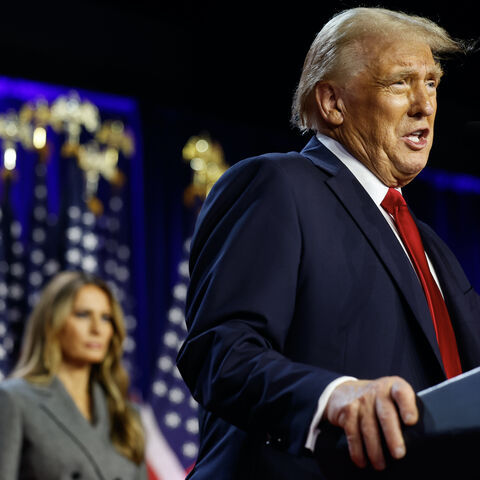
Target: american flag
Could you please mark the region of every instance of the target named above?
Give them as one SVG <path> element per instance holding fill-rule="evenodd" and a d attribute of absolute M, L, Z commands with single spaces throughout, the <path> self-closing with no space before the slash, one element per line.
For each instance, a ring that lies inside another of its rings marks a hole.
<path fill-rule="evenodd" d="M 177 269 L 177 279 L 172 292 L 172 302 L 167 314 L 167 320 L 157 360 L 156 370 L 147 404 L 142 408 L 142 415 L 147 434 L 147 458 L 151 479 L 164 480 L 182 480 L 194 466 L 198 452 L 199 438 L 198 405 L 191 395 L 182 378 L 176 365 L 177 354 L 186 336 L 187 329 L 184 315 L 189 276 L 189 260 L 191 237 L 187 236 L 183 246 L 183 254 Z M 197 215 L 205 199 L 213 185 L 228 167 L 224 161 L 222 147 L 216 142 L 212 142 L 208 135 L 191 137 L 184 146 L 182 153 L 184 160 L 188 162 L 194 173 L 191 184 L 184 191 L 184 204 L 188 207 L 190 224 L 186 230 L 192 232 Z"/>
<path fill-rule="evenodd" d="M 25 312 L 24 291 L 25 261 L 25 250 L 21 240 L 22 232 L 22 225 L 16 218 L 9 200 L 12 177 L 3 175 L 2 200 L 0 208 L 0 380 L 8 373 L 18 350 L 18 342 L 22 329 L 22 320 Z"/>
<path fill-rule="evenodd" d="M 131 299 L 130 256 L 130 247 L 126 242 L 121 220 L 124 203 L 121 193 L 117 192 L 109 197 L 103 216 L 97 216 L 86 207 L 82 190 L 66 189 L 63 206 L 58 215 L 49 211 L 47 181 L 48 164 L 40 156 L 34 170 L 33 199 L 28 235 L 24 235 L 24 226 L 16 219 L 10 195 L 12 183 L 16 181 L 13 175 L 6 176 L 2 182 L 2 201 L 0 211 L 1 228 L 0 233 L 0 379 L 11 370 L 18 348 L 25 318 L 37 300 L 42 288 L 54 274 L 63 269 L 81 270 L 99 275 L 107 281 L 124 309 L 127 337 L 124 346 L 125 355 L 124 362 L 130 373 L 134 375 L 134 362 L 131 357 L 135 354 L 136 343 L 134 337 L 137 323 L 133 311 L 133 303 Z M 82 173 L 71 159 L 70 168 L 77 170 L 78 177 L 82 178 Z"/>
<path fill-rule="evenodd" d="M 47 165 L 42 154 L 39 157 L 34 169 L 34 206 L 32 210 L 30 229 L 30 238 L 27 244 L 26 251 L 30 253 L 27 265 L 27 278 L 28 290 L 27 294 L 28 308 L 31 309 L 35 304 L 42 288 L 49 279 L 60 270 L 59 251 L 59 236 L 57 216 L 49 212 L 48 203 L 48 190 L 46 181 L 47 169 Z"/>
<path fill-rule="evenodd" d="M 183 258 L 179 264 L 177 273 L 178 279 L 172 291 L 172 303 L 167 315 L 167 321 L 156 365 L 156 373 L 153 379 L 150 395 L 147 402 L 141 410 L 147 436 L 147 461 L 151 478 L 157 480 L 182 480 L 193 466 L 198 452 L 198 423 L 197 414 L 198 406 L 182 379 L 175 363 L 177 354 L 186 334 L 186 326 L 184 314 L 185 301 L 189 278 L 188 261 L 190 246 L 190 239 L 186 239 L 183 248 Z"/>

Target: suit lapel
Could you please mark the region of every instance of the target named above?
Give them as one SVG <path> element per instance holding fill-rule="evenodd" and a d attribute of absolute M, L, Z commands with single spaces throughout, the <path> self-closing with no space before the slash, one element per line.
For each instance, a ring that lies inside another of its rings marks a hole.
<path fill-rule="evenodd" d="M 98 458 L 98 454 L 104 450 L 105 436 L 108 436 L 109 425 L 105 402 L 99 385 L 94 384 L 92 393 L 96 420 L 95 425 L 89 423 L 87 419 L 83 417 L 70 396 L 59 379 L 55 377 L 49 387 L 42 387 L 41 401 L 40 406 L 49 416 L 79 447 L 90 460 L 100 479 L 105 479 L 106 475 Z"/>
<path fill-rule="evenodd" d="M 365 236 L 398 287 L 416 318 L 442 368 L 443 366 L 433 324 L 423 290 L 420 283 L 397 238 L 368 194 L 349 170 L 327 149 L 314 136 L 302 153 L 321 169 L 328 172 L 331 176 L 326 180 L 328 186 L 343 205 L 359 228 Z"/>

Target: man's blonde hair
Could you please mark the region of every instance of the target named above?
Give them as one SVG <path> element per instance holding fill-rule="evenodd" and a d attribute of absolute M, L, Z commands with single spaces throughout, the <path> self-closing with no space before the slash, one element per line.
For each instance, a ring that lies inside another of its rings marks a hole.
<path fill-rule="evenodd" d="M 369 8 L 361 7 L 342 11 L 329 20 L 315 38 L 306 56 L 300 80 L 293 99 L 291 122 L 302 131 L 318 130 L 317 110 L 314 92 L 317 82 L 346 78 L 356 72 L 361 66 L 358 61 L 358 56 L 354 47 L 359 41 L 367 37 L 374 37 L 380 40 L 385 39 L 406 38 L 424 42 L 429 46 L 435 59 L 439 62 L 446 54 L 451 54 L 465 51 L 466 47 L 463 42 L 452 39 L 444 29 L 429 19 L 380 8 Z"/>

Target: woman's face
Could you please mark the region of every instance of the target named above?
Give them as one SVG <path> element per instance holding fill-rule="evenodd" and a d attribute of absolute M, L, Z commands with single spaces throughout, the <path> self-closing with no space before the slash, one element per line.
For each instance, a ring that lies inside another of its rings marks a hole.
<path fill-rule="evenodd" d="M 79 366 L 84 366 L 103 362 L 106 355 L 114 332 L 111 303 L 107 294 L 101 289 L 94 285 L 85 285 L 78 290 L 73 302 L 72 310 L 59 334 L 59 340 L 64 363 Z"/>

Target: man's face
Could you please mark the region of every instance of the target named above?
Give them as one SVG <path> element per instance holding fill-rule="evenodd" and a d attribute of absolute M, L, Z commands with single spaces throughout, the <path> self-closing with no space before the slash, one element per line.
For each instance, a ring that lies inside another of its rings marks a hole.
<path fill-rule="evenodd" d="M 363 163 L 384 183 L 389 186 L 403 186 L 412 180 L 426 165 L 432 144 L 434 121 L 437 106 L 436 99 L 436 91 L 441 75 L 440 67 L 435 63 L 429 46 L 420 41 L 404 40 L 387 41 L 370 38 L 361 42 L 358 53 L 362 67 L 339 88 L 339 106 L 343 114 L 343 122 L 335 130 L 335 136 L 355 157 Z"/>

